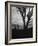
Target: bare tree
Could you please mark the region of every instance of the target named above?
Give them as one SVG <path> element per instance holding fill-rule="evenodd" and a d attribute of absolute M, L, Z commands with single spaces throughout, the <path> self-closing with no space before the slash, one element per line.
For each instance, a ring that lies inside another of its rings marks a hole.
<path fill-rule="evenodd" d="M 26 8 L 22 7 L 23 8 L 18 8 L 21 14 L 23 21 L 24 25 L 24 29 L 27 28 L 29 21 L 33 13 L 33 8 L 32 8 L 31 12 L 29 7 L 29 11 L 27 15 L 28 19 L 26 27 L 25 24 L 25 20 L 26 12 Z"/>
<path fill-rule="evenodd" d="M 29 7 L 29 9 L 29 13 L 27 15 L 28 19 L 26 27 L 28 26 L 30 19 L 32 16 L 33 12 L 33 8 L 32 8 L 31 12 Z"/>

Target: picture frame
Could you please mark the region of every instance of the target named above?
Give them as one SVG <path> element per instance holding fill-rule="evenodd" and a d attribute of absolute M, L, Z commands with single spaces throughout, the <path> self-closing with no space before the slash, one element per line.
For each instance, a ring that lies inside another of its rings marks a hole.
<path fill-rule="evenodd" d="M 14 1 L 7 1 L 5 2 L 5 44 L 10 45 L 10 44 L 36 43 L 37 42 L 37 3 L 30 3 L 30 2 L 14 2 Z M 27 17 L 27 20 L 26 19 L 23 19 L 23 20 L 20 18 L 21 17 L 21 14 L 23 18 L 25 18 L 25 15 L 27 15 L 26 17 Z M 29 22 L 31 20 L 30 18 L 32 17 L 32 22 L 31 22 L 32 23 L 31 26 L 29 26 L 30 24 L 29 24 L 30 22 Z M 22 21 L 24 22 L 22 23 Z M 20 26 L 18 26 L 19 24 Z M 33 15 L 33 18 L 32 15 Z M 31 10 L 29 11 L 29 10 Z M 23 15 L 23 14 L 25 14 Z M 16 16 L 16 17 L 15 16 Z M 19 17 L 20 16 L 20 17 Z M 28 23 L 27 22 L 28 22 Z M 24 23 L 24 24 L 23 24 Z M 27 24 L 28 24 L 28 25 Z M 27 28 L 28 27 L 28 28 Z M 15 33 L 16 32 L 16 33 Z M 26 33 L 25 33 L 26 32 Z M 27 33 L 28 32 L 28 33 Z"/>

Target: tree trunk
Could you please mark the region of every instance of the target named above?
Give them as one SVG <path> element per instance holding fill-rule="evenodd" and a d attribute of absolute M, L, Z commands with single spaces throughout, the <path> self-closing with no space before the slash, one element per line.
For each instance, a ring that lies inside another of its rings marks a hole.
<path fill-rule="evenodd" d="M 25 17 L 23 17 L 24 28 L 25 30 Z"/>
<path fill-rule="evenodd" d="M 25 15 L 24 17 L 22 12 L 22 16 L 24 27 L 25 30 Z"/>

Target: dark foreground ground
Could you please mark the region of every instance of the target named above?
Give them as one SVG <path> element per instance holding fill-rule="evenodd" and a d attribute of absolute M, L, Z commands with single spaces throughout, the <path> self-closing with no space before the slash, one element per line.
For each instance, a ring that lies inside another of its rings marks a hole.
<path fill-rule="evenodd" d="M 20 38 L 29 38 L 33 37 L 33 33 L 31 32 L 33 32 L 32 28 L 31 28 L 24 30 L 20 30 L 12 29 L 12 37 L 13 39 Z"/>

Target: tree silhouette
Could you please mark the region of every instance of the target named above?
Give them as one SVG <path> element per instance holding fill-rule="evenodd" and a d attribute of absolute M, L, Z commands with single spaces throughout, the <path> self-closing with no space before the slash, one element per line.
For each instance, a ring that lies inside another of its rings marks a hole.
<path fill-rule="evenodd" d="M 28 14 L 27 15 L 28 19 L 26 27 L 26 29 L 28 25 L 31 17 L 32 17 L 33 11 L 33 7 L 31 11 L 30 12 L 30 8 Z"/>
<path fill-rule="evenodd" d="M 33 8 L 32 8 L 31 12 L 29 7 L 29 11 L 27 15 L 28 19 L 27 24 L 25 27 L 25 22 L 26 12 L 26 8 L 22 7 L 23 8 L 18 8 L 21 14 L 23 21 L 24 25 L 24 29 L 27 29 L 30 19 L 33 13 Z"/>
<path fill-rule="evenodd" d="M 26 14 L 26 10 L 23 6 L 23 8 L 19 8 L 19 10 L 21 14 L 23 20 L 24 26 L 24 30 L 25 28 L 25 18 Z"/>

